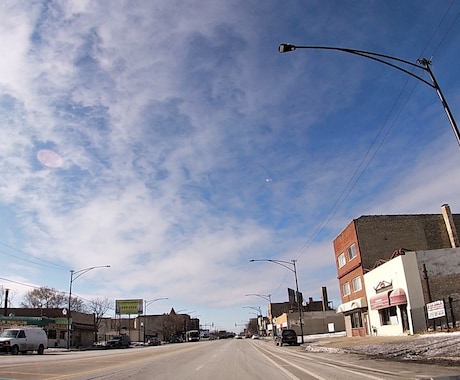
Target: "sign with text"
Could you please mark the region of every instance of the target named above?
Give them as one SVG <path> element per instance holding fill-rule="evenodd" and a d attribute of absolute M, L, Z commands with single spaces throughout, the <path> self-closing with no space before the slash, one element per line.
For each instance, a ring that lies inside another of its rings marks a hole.
<path fill-rule="evenodd" d="M 133 299 L 131 300 L 116 300 L 115 311 L 116 314 L 124 315 L 128 314 L 143 314 L 143 300 L 141 299 Z"/>
<path fill-rule="evenodd" d="M 445 307 L 444 302 L 443 300 L 439 300 L 426 304 L 427 309 L 428 319 L 433 319 L 446 316 L 445 315 Z"/>

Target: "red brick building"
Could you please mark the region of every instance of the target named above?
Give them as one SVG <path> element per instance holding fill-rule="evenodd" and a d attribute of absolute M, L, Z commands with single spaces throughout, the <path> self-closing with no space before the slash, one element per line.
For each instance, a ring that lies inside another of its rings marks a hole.
<path fill-rule="evenodd" d="M 402 248 L 411 251 L 419 251 L 459 247 L 458 238 L 456 231 L 460 229 L 460 214 L 451 214 L 448 205 L 442 205 L 442 214 L 390 215 L 363 216 L 353 220 L 336 238 L 333 243 L 339 284 L 341 293 L 342 304 L 338 308 L 338 312 L 344 313 L 347 336 L 363 336 L 371 333 L 368 321 L 368 308 L 363 278 L 364 273 L 372 269 L 379 260 L 386 260 L 393 252 Z"/>

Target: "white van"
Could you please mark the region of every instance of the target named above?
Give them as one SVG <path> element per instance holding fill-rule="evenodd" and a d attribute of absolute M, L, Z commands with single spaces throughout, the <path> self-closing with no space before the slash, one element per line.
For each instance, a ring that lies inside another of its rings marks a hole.
<path fill-rule="evenodd" d="M 20 327 L 16 328 L 12 328 L 6 329 L 0 333 L 0 351 L 9 352 L 16 356 L 19 352 L 24 353 L 28 351 L 37 351 L 38 354 L 43 354 L 45 349 L 48 348 L 48 341 L 47 336 L 44 330 L 40 328 L 27 328 Z"/>

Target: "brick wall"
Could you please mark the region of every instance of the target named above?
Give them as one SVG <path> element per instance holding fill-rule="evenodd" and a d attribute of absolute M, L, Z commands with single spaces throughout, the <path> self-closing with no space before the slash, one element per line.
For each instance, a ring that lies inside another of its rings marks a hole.
<path fill-rule="evenodd" d="M 401 248 L 405 248 L 412 251 L 427 250 L 450 248 L 450 242 L 446 227 L 441 214 L 422 214 L 418 215 L 399 215 L 377 216 L 363 216 L 355 220 L 356 230 L 358 238 L 360 250 L 362 253 L 362 260 L 363 266 L 367 269 L 371 269 L 377 260 L 389 258 L 394 250 Z M 459 216 L 456 215 L 454 221 L 459 222 Z"/>

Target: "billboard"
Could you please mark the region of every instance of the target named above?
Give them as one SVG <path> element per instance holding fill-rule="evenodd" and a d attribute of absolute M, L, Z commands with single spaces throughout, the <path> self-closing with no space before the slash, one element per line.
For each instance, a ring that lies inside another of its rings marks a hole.
<path fill-rule="evenodd" d="M 143 314 L 143 300 L 141 299 L 133 299 L 131 300 L 116 300 L 115 303 L 115 314 L 123 315 L 130 314 Z"/>

